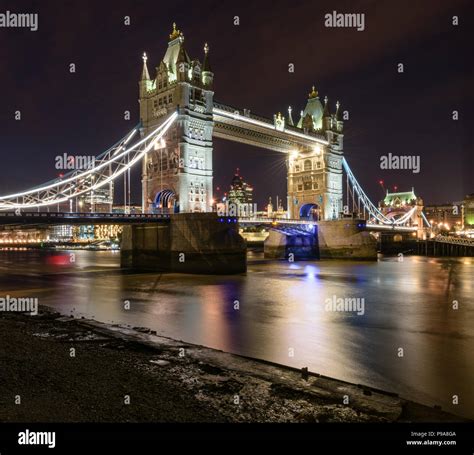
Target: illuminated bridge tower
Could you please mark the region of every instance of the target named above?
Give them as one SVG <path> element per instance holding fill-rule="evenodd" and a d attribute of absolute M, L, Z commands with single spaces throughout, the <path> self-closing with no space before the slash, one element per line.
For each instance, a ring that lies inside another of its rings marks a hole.
<path fill-rule="evenodd" d="M 209 47 L 205 44 L 203 64 L 197 59 L 191 60 L 184 46 L 184 36 L 173 23 L 173 30 L 169 37 L 168 47 L 162 60 L 156 68 L 156 77 L 151 79 L 148 70 L 146 53 L 143 57 L 144 63 L 140 83 L 140 117 L 143 127 L 142 134 L 146 134 L 158 125 L 172 112 L 178 111 L 178 119 L 167 133 L 165 139 L 143 159 L 142 176 L 142 205 L 144 211 L 195 212 L 209 212 L 212 207 L 212 187 L 213 171 L 212 167 L 213 101 L 213 76 L 209 60 Z"/>
<path fill-rule="evenodd" d="M 290 218 L 296 219 L 329 220 L 338 218 L 343 209 L 343 181 L 342 168 L 343 146 L 343 132 L 342 110 L 338 101 L 336 105 L 336 110 L 334 114 L 330 114 L 327 96 L 323 106 L 319 99 L 317 90 L 313 87 L 304 110 L 296 127 L 303 130 L 306 134 L 318 136 L 326 140 L 328 144 L 305 149 L 296 150 L 290 153 L 288 161 L 288 210 Z M 289 126 L 294 126 L 290 107 L 286 121 Z"/>

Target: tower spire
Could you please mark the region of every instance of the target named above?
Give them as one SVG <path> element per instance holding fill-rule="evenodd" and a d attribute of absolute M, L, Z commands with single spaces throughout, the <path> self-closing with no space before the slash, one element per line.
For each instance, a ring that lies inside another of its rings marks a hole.
<path fill-rule="evenodd" d="M 147 61 L 148 58 L 146 52 L 144 52 L 142 56 L 143 62 L 143 66 L 141 78 L 142 81 L 146 81 L 150 80 L 149 71 L 148 72 Z"/>
<path fill-rule="evenodd" d="M 204 50 L 205 56 L 204 54 L 203 71 L 213 72 L 210 66 L 209 53 L 209 47 L 207 41 L 204 46 Z"/>
<path fill-rule="evenodd" d="M 292 116 L 292 108 L 290 105 L 288 108 L 288 123 L 290 126 L 294 126 L 294 124 Z"/>
<path fill-rule="evenodd" d="M 213 83 L 213 79 L 214 75 L 211 68 L 210 64 L 209 53 L 209 47 L 207 43 L 207 41 L 204 46 L 204 53 L 205 53 L 204 57 L 202 73 L 202 80 L 204 85 L 208 87 L 211 87 Z"/>
<path fill-rule="evenodd" d="M 324 102 L 323 118 L 326 117 L 330 117 L 329 107 L 328 102 L 328 97 L 326 96 L 325 95 Z"/>
<path fill-rule="evenodd" d="M 337 121 L 341 121 L 342 119 L 341 111 L 342 111 L 340 102 L 338 100 L 336 103 L 336 112 L 335 117 Z"/>

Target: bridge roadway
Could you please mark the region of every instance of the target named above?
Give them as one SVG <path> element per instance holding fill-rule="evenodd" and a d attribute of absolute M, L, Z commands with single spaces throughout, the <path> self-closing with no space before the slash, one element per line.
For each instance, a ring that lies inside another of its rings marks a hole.
<path fill-rule="evenodd" d="M 167 222 L 170 220 L 170 214 L 135 214 L 87 212 L 83 213 L 55 212 L 0 212 L 0 226 L 44 225 L 56 225 L 73 224 L 77 225 L 86 224 L 133 224 L 144 223 Z M 277 218 L 279 219 L 250 217 L 249 218 L 240 217 L 238 222 L 245 225 L 254 224 L 277 225 L 277 224 L 314 226 L 318 222 L 305 220 L 287 219 Z M 217 219 L 222 222 L 233 222 L 237 217 L 221 216 L 217 216 Z"/>
<path fill-rule="evenodd" d="M 79 213 L 57 212 L 0 212 L 0 226 L 62 225 L 66 224 L 79 225 L 102 224 L 128 224 L 151 223 L 161 222 L 165 223 L 170 220 L 170 214 L 133 214 L 111 213 Z M 314 226 L 318 224 L 316 221 L 280 218 L 252 217 L 239 217 L 238 220 L 240 225 L 265 225 L 272 226 L 283 225 Z M 416 232 L 416 227 L 365 224 L 362 228 L 372 231 L 409 232 Z M 231 217 L 222 216 L 217 218 L 223 222 L 236 219 Z"/>

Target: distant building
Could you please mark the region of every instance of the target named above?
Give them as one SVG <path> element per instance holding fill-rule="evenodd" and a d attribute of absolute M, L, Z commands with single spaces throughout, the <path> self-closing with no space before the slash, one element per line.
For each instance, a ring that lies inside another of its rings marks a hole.
<path fill-rule="evenodd" d="M 126 211 L 131 214 L 138 214 L 142 213 L 142 206 L 137 204 L 128 205 L 126 206 L 122 204 L 123 205 L 114 205 L 112 211 L 114 213 L 120 214 L 124 214 Z"/>
<path fill-rule="evenodd" d="M 423 238 L 424 235 L 423 230 L 424 224 L 426 222 L 423 218 L 424 203 L 422 198 L 417 196 L 412 187 L 411 191 L 391 193 L 387 191 L 384 199 L 379 202 L 379 207 L 383 215 L 393 223 L 401 222 L 405 225 L 413 226 L 417 226 L 418 230 L 418 238 Z"/>
<path fill-rule="evenodd" d="M 227 200 L 231 203 L 240 204 L 253 204 L 253 188 L 248 183 L 247 184 L 239 174 L 238 169 L 232 180 L 231 186 L 227 196 Z"/>
<path fill-rule="evenodd" d="M 97 224 L 93 225 L 85 225 L 73 226 L 72 233 L 72 240 L 78 242 L 104 240 L 117 240 L 122 232 L 122 226 L 118 225 L 110 225 Z"/>
<path fill-rule="evenodd" d="M 450 203 L 426 206 L 424 210 L 427 218 L 431 225 L 436 228 L 437 227 L 449 230 L 456 228 L 461 228 L 462 222 L 462 212 L 461 207 L 462 203 L 458 202 Z"/>
<path fill-rule="evenodd" d="M 106 185 L 106 186 L 96 189 L 91 193 L 89 193 L 82 195 L 78 198 L 77 209 L 79 212 L 86 213 L 92 212 L 101 213 L 107 213 L 112 211 L 113 201 L 113 187 Z"/>
<path fill-rule="evenodd" d="M 71 225 L 57 225 L 51 227 L 49 233 L 49 237 L 51 241 L 68 241 L 72 240 L 73 236 L 73 226 Z"/>
<path fill-rule="evenodd" d="M 466 196 L 463 202 L 464 220 L 465 227 L 474 227 L 474 193 L 473 193 Z"/>
<path fill-rule="evenodd" d="M 380 205 L 387 208 L 399 208 L 410 205 L 415 205 L 417 201 L 417 197 L 414 192 L 413 187 L 412 190 L 407 192 L 401 192 L 389 193 L 387 189 L 386 195 L 384 199 Z"/>

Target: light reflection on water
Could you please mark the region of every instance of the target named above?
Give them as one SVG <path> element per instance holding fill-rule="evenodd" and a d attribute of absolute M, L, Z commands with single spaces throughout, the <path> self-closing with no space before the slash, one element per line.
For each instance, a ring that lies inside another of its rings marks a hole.
<path fill-rule="evenodd" d="M 472 258 L 438 259 L 407 257 L 400 263 L 397 258 L 370 262 L 326 261 L 291 263 L 262 260 L 258 254 L 252 253 L 247 275 L 215 276 L 136 274 L 123 274 L 118 270 L 119 254 L 112 252 L 76 251 L 76 261 L 70 264 L 46 260 L 47 255 L 30 252 L 0 252 L 0 294 L 34 293 L 42 303 L 54 307 L 63 313 L 95 318 L 101 321 L 149 327 L 162 335 L 227 351 L 265 359 L 298 367 L 308 366 L 310 370 L 333 377 L 399 392 L 405 397 L 429 404 L 439 404 L 455 413 L 474 417 L 474 315 L 473 288 L 474 262 Z M 359 316 L 354 313 L 325 311 L 325 301 L 333 296 L 365 299 L 365 313 Z M 460 405 L 451 405 L 452 395 L 459 395 Z M 131 300 L 131 310 L 124 310 L 124 300 Z M 452 309 L 454 299 L 459 302 L 459 310 Z M 403 348 L 404 357 L 398 357 L 399 348 Z"/>

